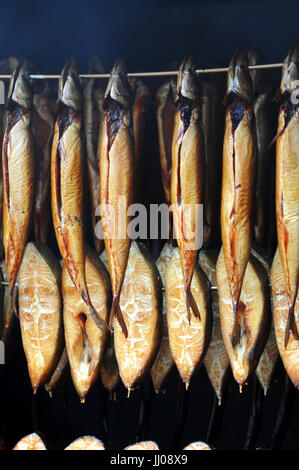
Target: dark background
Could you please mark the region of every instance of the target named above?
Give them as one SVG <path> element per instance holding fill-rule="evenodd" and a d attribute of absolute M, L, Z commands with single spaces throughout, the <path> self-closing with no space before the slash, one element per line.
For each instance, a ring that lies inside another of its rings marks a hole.
<path fill-rule="evenodd" d="M 0 59 L 16 54 L 30 58 L 40 71 L 46 73 L 58 73 L 70 56 L 75 55 L 80 62 L 80 71 L 86 71 L 89 57 L 95 53 L 100 56 L 109 70 L 118 56 L 125 58 L 129 71 L 163 69 L 175 60 L 181 60 L 183 56 L 190 53 L 195 56 L 198 67 L 205 66 L 227 65 L 236 47 L 250 48 L 257 47 L 263 52 L 268 62 L 282 62 L 292 42 L 299 38 L 298 26 L 299 2 L 282 1 L 225 1 L 195 2 L 187 1 L 101 2 L 93 0 L 75 1 L 27 1 L 1 2 L 0 29 Z M 81 435 L 91 434 L 104 439 L 102 428 L 102 408 L 107 409 L 112 449 L 120 449 L 135 441 L 141 391 L 135 391 L 128 400 L 125 389 L 119 388 L 116 402 L 109 401 L 98 381 L 84 405 L 80 404 L 70 380 L 64 392 L 57 393 L 51 400 L 42 389 L 33 401 L 18 329 L 16 325 L 14 337 L 15 342 L 0 380 L 0 432 L 10 449 L 22 436 L 35 430 L 41 431 L 50 448 L 62 448 Z M 179 449 L 193 440 L 205 440 L 213 394 L 205 371 L 202 367 L 194 378 L 187 396 L 188 402 L 184 411 L 185 421 L 178 445 Z M 236 384 L 232 383 L 223 412 L 223 418 L 218 437 L 213 443 L 218 449 L 239 449 L 243 447 L 247 428 L 250 386 L 240 395 Z M 169 448 L 171 442 L 176 410 L 177 377 L 174 373 L 165 395 L 152 397 L 147 438 L 156 440 L 161 448 Z M 262 428 L 257 444 L 267 448 L 280 406 L 280 394 L 284 378 L 281 366 L 278 366 L 277 378 L 264 402 Z M 284 432 L 281 447 L 285 449 L 299 449 L 298 429 L 299 407 L 297 393 L 291 388 L 290 400 L 291 414 Z M 276 86 L 279 76 L 279 72 L 272 73 Z M 34 423 L 33 415 L 38 419 Z"/>

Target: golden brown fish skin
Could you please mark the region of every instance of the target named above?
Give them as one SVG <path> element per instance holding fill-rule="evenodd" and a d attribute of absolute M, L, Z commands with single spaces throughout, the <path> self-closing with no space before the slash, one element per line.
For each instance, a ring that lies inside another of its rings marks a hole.
<path fill-rule="evenodd" d="M 225 387 L 228 383 L 229 359 L 222 336 L 219 311 L 219 298 L 217 290 L 212 290 L 212 297 L 213 327 L 210 343 L 204 359 L 204 364 L 208 375 L 218 400 L 218 405 L 220 405 Z M 199 264 L 207 276 L 212 286 L 217 286 L 216 275 L 216 264 L 218 256 L 218 252 L 215 250 L 201 250 L 199 257 Z"/>
<path fill-rule="evenodd" d="M 240 338 L 237 344 L 233 345 L 231 341 L 231 331 L 235 321 L 235 313 L 233 309 L 232 300 L 224 256 L 224 252 L 222 247 L 218 258 L 216 269 L 221 327 L 224 342 L 226 347 L 234 377 L 242 391 L 242 386 L 246 383 L 249 377 L 254 373 L 268 338 L 270 326 L 270 313 L 269 290 L 268 282 L 265 270 L 259 261 L 251 255 L 247 264 L 246 271 L 244 277 L 240 299 L 243 305 L 243 311 L 240 315 Z"/>
<path fill-rule="evenodd" d="M 28 370 L 34 394 L 40 386 L 46 382 L 53 372 L 59 359 L 63 343 L 62 316 L 62 303 L 60 290 L 61 284 L 61 270 L 60 265 L 47 246 L 30 242 L 26 247 L 20 269 L 18 294 L 19 316 L 23 346 L 27 361 Z"/>
<path fill-rule="evenodd" d="M 97 450 L 105 450 L 103 443 L 98 439 L 92 436 L 84 436 L 77 439 L 67 446 L 64 450 L 79 450 L 83 451 L 92 450 L 92 451 Z"/>
<path fill-rule="evenodd" d="M 222 142 L 222 129 L 224 126 L 223 120 L 224 116 L 224 109 L 217 86 L 212 82 L 202 82 L 200 110 L 201 108 L 201 116 L 205 154 L 205 187 L 204 210 L 204 222 L 203 245 L 206 249 L 210 246 L 212 237 L 218 222 L 220 205 L 220 192 L 214 189 L 221 186 L 221 163 L 220 159 Z"/>
<path fill-rule="evenodd" d="M 81 131 L 82 121 L 81 107 L 82 103 L 81 90 L 77 73 L 73 62 L 68 62 L 62 72 L 59 87 L 59 104 L 61 108 L 55 123 L 51 157 L 51 191 L 52 215 L 56 238 L 60 252 L 73 282 L 85 303 L 89 306 L 91 315 L 99 328 L 107 328 L 106 324 L 93 307 L 87 288 L 85 274 L 85 250 L 83 216 L 83 148 Z"/>
<path fill-rule="evenodd" d="M 279 249 L 277 249 L 271 268 L 271 285 L 273 298 L 274 312 L 274 319 L 275 333 L 280 356 L 286 371 L 290 379 L 296 388 L 299 389 L 299 351 L 298 342 L 295 337 L 293 331 L 290 331 L 288 345 L 285 344 L 285 330 L 287 325 L 289 312 L 288 300 L 287 296 L 284 272 L 279 251 Z M 294 314 L 296 318 L 298 318 L 299 310 L 299 296 L 298 292 L 294 306 Z"/>
<path fill-rule="evenodd" d="M 199 121 L 199 98 L 197 81 L 192 58 L 188 56 L 181 65 L 178 76 L 177 87 L 176 112 L 174 126 L 172 148 L 171 193 L 171 202 L 173 214 L 173 220 L 177 243 L 179 248 L 185 287 L 187 312 L 190 321 L 192 310 L 196 317 L 201 317 L 191 291 L 191 284 L 200 241 L 200 231 L 198 226 L 199 218 L 199 205 L 204 201 L 204 152 L 201 131 Z"/>
<path fill-rule="evenodd" d="M 149 450 L 159 450 L 159 448 L 156 442 L 154 441 L 142 441 L 130 445 L 125 448 L 124 450 L 142 451 Z"/>
<path fill-rule="evenodd" d="M 165 278 L 165 285 L 167 312 L 167 320 L 170 349 L 175 363 L 181 377 L 187 388 L 194 373 L 200 366 L 204 358 L 209 345 L 212 331 L 213 318 L 211 307 L 210 285 L 207 277 L 201 268 L 196 265 L 194 271 L 191 287 L 193 295 L 198 307 L 200 314 L 200 318 L 191 313 L 191 318 L 189 322 L 185 299 L 184 280 L 181 266 L 179 250 L 176 247 L 173 252 L 172 258 L 168 265 Z"/>
<path fill-rule="evenodd" d="M 169 342 L 167 320 L 166 301 L 165 290 L 163 293 L 162 322 L 162 337 L 161 342 L 157 356 L 151 370 L 151 376 L 155 392 L 158 393 L 165 390 L 166 385 L 170 375 L 174 368 L 174 363 L 171 352 Z M 167 242 L 164 246 L 156 262 L 156 265 L 159 271 L 164 288 L 165 286 L 165 278 L 167 267 L 171 259 L 173 251 L 173 246 L 171 243 Z"/>
<path fill-rule="evenodd" d="M 110 318 L 110 325 L 112 325 L 115 313 L 120 323 L 123 333 L 127 337 L 127 328 L 119 304 L 119 299 L 127 265 L 131 241 L 128 232 L 128 226 L 130 219 L 127 212 L 129 207 L 133 202 L 134 148 L 134 140 L 132 134 L 131 93 L 123 62 L 119 60 L 113 67 L 105 94 L 104 106 L 105 112 L 100 143 L 100 193 L 101 215 L 105 247 L 108 257 L 110 269 L 109 270 L 112 284 L 113 300 Z"/>
<path fill-rule="evenodd" d="M 156 113 L 158 132 L 160 162 L 162 181 L 166 202 L 169 206 L 171 203 L 171 197 L 170 193 L 171 189 L 171 163 L 172 159 L 171 155 L 174 120 L 176 110 L 175 103 L 176 85 L 174 80 L 169 80 L 158 89 L 156 96 Z"/>
<path fill-rule="evenodd" d="M 222 188 L 221 199 L 221 234 L 225 261 L 235 317 L 235 324 L 232 331 L 231 340 L 234 346 L 238 343 L 240 334 L 240 326 L 238 322 L 240 308 L 239 303 L 243 280 L 250 252 L 251 240 L 251 213 L 254 182 L 254 167 L 255 159 L 254 138 L 252 124 L 252 86 L 247 65 L 247 57 L 242 50 L 238 50 L 233 57 L 228 74 L 228 82 L 225 103 L 227 104 L 223 150 Z"/>
<path fill-rule="evenodd" d="M 84 97 L 84 126 L 87 157 L 87 170 L 88 174 L 91 209 L 91 219 L 93 230 L 94 243 L 97 254 L 100 254 L 103 248 L 103 240 L 97 237 L 96 230 L 97 226 L 96 215 L 96 209 L 99 203 L 99 185 L 100 181 L 99 172 L 99 141 L 101 134 L 101 130 L 104 117 L 103 101 L 104 97 L 104 85 L 100 79 L 89 79 L 86 84 L 83 91 Z M 91 58 L 88 69 L 88 73 L 104 73 L 104 66 L 97 56 Z"/>
<path fill-rule="evenodd" d="M 285 345 L 287 346 L 291 330 L 294 334 L 299 340 L 299 319 L 294 316 L 294 308 L 298 292 L 299 274 L 299 187 L 298 183 L 299 179 L 299 112 L 298 105 L 292 103 L 292 88 L 290 88 L 293 79 L 299 80 L 299 44 L 297 43 L 291 49 L 283 64 L 283 68 L 281 86 L 281 100 L 278 123 L 278 132 L 276 140 L 276 215 L 278 246 L 285 279 L 289 313 L 285 334 Z"/>
<path fill-rule="evenodd" d="M 8 105 L 7 122 L 3 140 L 2 153 L 3 183 L 3 239 L 10 295 L 6 319 L 6 327 L 9 323 L 11 314 L 15 310 L 14 293 L 16 280 L 21 263 L 30 227 L 31 215 L 34 197 L 34 140 L 32 132 L 32 92 L 29 85 L 28 66 L 25 62 L 22 66 L 18 65 L 11 79 L 8 97 Z"/>
<path fill-rule="evenodd" d="M 54 115 L 53 104 L 48 84 L 44 81 L 42 89 L 36 87 L 33 91 L 33 123 L 35 138 L 35 149 L 36 155 L 35 159 L 36 165 L 36 180 L 35 197 L 33 213 L 33 220 L 35 240 L 45 244 L 48 240 L 49 234 L 50 208 L 50 197 L 51 149 L 54 126 Z"/>
<path fill-rule="evenodd" d="M 271 197 L 274 189 L 274 168 L 273 149 L 270 145 L 273 135 L 273 130 L 275 109 L 273 95 L 272 85 L 266 69 L 250 69 L 250 74 L 253 85 L 253 97 L 254 95 L 253 109 L 255 124 L 254 128 L 256 144 L 256 158 L 257 168 L 255 181 L 254 214 L 253 233 L 255 241 L 264 249 L 268 249 L 270 244 L 269 225 L 273 226 L 272 215 L 274 212 L 274 202 Z M 265 62 L 263 57 L 259 51 L 253 49 L 248 52 L 248 65 L 264 64 Z"/>
<path fill-rule="evenodd" d="M 64 264 L 62 272 L 63 314 L 65 340 L 73 382 L 81 401 L 84 402 L 86 396 L 97 378 L 106 343 L 107 337 L 106 331 L 99 329 L 95 324 L 90 314 L 89 309 L 77 291 L 70 277 L 66 266 Z M 85 264 L 86 277 L 88 290 L 93 303 L 104 322 L 108 321 L 110 305 L 110 280 L 106 269 L 96 254 L 92 250 L 88 249 Z"/>
<path fill-rule="evenodd" d="M 22 450 L 29 450 L 33 451 L 42 450 L 47 450 L 45 445 L 44 443 L 38 434 L 34 433 L 31 434 L 24 437 L 16 444 L 12 450 L 17 450 L 15 451 Z"/>
<path fill-rule="evenodd" d="M 150 258 L 144 246 L 140 243 L 133 241 L 131 245 L 128 263 L 120 298 L 120 304 L 128 330 L 127 338 L 124 336 L 118 319 L 115 320 L 114 329 L 114 346 L 120 374 L 123 383 L 130 393 L 142 380 L 151 367 L 155 358 L 160 343 L 161 333 L 162 291 L 162 282 L 157 268 L 155 264 Z"/>
<path fill-rule="evenodd" d="M 279 354 L 275 335 L 275 331 L 273 317 L 273 300 L 272 291 L 270 291 L 271 317 L 271 324 L 269 336 L 264 350 L 259 361 L 258 365 L 256 369 L 256 374 L 261 385 L 264 391 L 265 397 L 267 393 L 272 381 L 277 361 Z M 263 266 L 267 274 L 267 278 L 270 285 L 270 274 L 271 260 L 268 256 L 266 252 L 259 247 L 254 245 L 251 249 L 251 253 Z"/>

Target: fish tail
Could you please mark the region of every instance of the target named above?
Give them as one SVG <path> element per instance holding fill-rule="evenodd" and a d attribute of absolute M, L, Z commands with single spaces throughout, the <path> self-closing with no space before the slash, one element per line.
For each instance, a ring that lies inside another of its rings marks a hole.
<path fill-rule="evenodd" d="M 92 317 L 95 323 L 98 328 L 105 331 L 106 330 L 110 331 L 109 327 L 105 320 L 103 320 L 96 310 L 92 304 L 89 296 L 85 290 L 83 289 L 81 292 L 81 296 L 85 303 L 88 305 L 91 317 Z"/>
<path fill-rule="evenodd" d="M 244 313 L 245 307 L 245 306 L 243 302 L 233 301 L 233 309 L 235 317 L 234 325 L 231 337 L 231 342 L 234 349 L 238 343 L 239 343 L 241 335 L 242 317 Z"/>
<path fill-rule="evenodd" d="M 128 337 L 128 332 L 123 316 L 119 303 L 119 297 L 117 296 L 115 296 L 113 300 L 110 317 L 110 328 L 112 328 L 112 324 L 114 316 L 115 314 L 116 316 L 118 321 L 121 327 L 123 333 L 126 338 Z"/>
<path fill-rule="evenodd" d="M 294 337 L 298 342 L 299 338 L 299 335 L 295 320 L 294 313 L 294 304 L 288 307 L 288 315 L 285 333 L 285 349 L 287 349 L 288 341 L 289 343 L 290 332 L 292 332 Z"/>
<path fill-rule="evenodd" d="M 6 314 L 5 326 L 7 329 L 10 323 L 12 313 L 16 315 L 18 317 L 16 306 L 15 298 L 15 294 L 14 287 L 10 289 L 9 294 L 9 299 L 8 306 Z"/>
<path fill-rule="evenodd" d="M 190 285 L 189 287 L 185 289 L 186 295 L 186 306 L 188 319 L 189 325 L 191 322 L 191 311 L 193 312 L 194 316 L 201 320 L 201 318 L 199 310 L 197 304 L 191 291 Z"/>

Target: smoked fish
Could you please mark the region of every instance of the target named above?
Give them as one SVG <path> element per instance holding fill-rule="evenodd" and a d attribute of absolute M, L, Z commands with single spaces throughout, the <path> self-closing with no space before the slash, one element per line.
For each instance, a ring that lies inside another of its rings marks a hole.
<path fill-rule="evenodd" d="M 299 108 L 293 96 L 293 81 L 299 80 L 299 43 L 296 43 L 289 52 L 283 64 L 281 84 L 279 93 L 280 101 L 280 106 L 278 124 L 278 131 L 276 139 L 276 215 L 278 245 L 284 276 L 288 306 L 288 318 L 285 331 L 285 348 L 287 346 L 291 330 L 299 341 L 299 318 L 294 315 L 295 304 L 298 292 L 299 274 L 299 180 Z"/>
<path fill-rule="evenodd" d="M 31 434 L 24 437 L 16 444 L 12 450 L 29 450 L 33 451 L 42 450 L 47 450 L 45 445 L 44 443 L 38 434 L 34 433 Z"/>
<path fill-rule="evenodd" d="M 204 155 L 203 142 L 199 119 L 199 94 L 198 85 L 192 57 L 187 57 L 183 61 L 179 69 L 176 92 L 176 108 L 172 146 L 171 193 L 171 202 L 176 240 L 179 248 L 183 274 L 187 313 L 190 322 L 192 313 L 200 319 L 200 314 L 195 300 L 191 291 L 191 283 L 198 251 L 201 244 L 200 215 L 200 205 L 204 200 Z"/>
<path fill-rule="evenodd" d="M 37 390 L 52 374 L 57 364 L 62 349 L 63 341 L 62 316 L 62 302 L 60 290 L 61 286 L 61 266 L 49 249 L 45 245 L 29 242 L 26 247 L 19 273 L 18 301 L 19 305 L 19 316 L 23 346 L 27 361 L 29 375 L 34 394 Z"/>
<path fill-rule="evenodd" d="M 249 74 L 247 57 L 244 51 L 238 49 L 232 58 L 228 74 L 225 102 L 226 106 L 225 131 L 223 149 L 222 189 L 221 198 L 221 232 L 223 251 L 235 319 L 231 334 L 231 341 L 234 348 L 239 341 L 244 305 L 239 302 L 241 293 L 243 280 L 250 253 L 251 239 L 251 212 L 254 180 L 255 147 L 252 121 L 253 117 L 252 102 L 252 84 Z"/>
<path fill-rule="evenodd" d="M 250 375 L 255 371 L 268 338 L 270 327 L 270 308 L 268 280 L 264 269 L 261 263 L 251 255 L 247 264 L 241 291 L 240 300 L 244 306 L 244 312 L 241 318 L 240 331 L 240 337 L 238 343 L 234 346 L 231 342 L 231 335 L 232 327 L 235 321 L 235 313 L 233 309 L 232 299 L 226 267 L 223 248 L 221 250 L 217 262 L 216 271 L 219 300 L 219 306 L 222 335 L 230 361 L 231 368 L 235 379 L 239 385 L 241 391 L 243 386 L 247 381 Z"/>
<path fill-rule="evenodd" d="M 117 318 L 114 323 L 114 342 L 115 352 L 118 364 L 120 376 L 124 385 L 128 390 L 129 393 L 139 384 L 153 364 L 160 342 L 160 329 L 162 306 L 162 285 L 159 273 L 155 263 L 151 261 L 144 246 L 133 241 L 131 245 L 127 269 L 120 297 L 120 304 L 128 330 L 128 334 L 126 338 L 122 332 L 121 326 Z"/>
<path fill-rule="evenodd" d="M 277 344 L 282 361 L 289 378 L 297 389 L 299 388 L 299 348 L 298 341 L 292 330 L 290 332 L 287 346 L 285 343 L 285 332 L 288 320 L 289 312 L 289 308 L 286 284 L 285 281 L 285 275 L 279 249 L 277 249 L 271 268 L 271 285 L 273 298 L 274 314 L 274 325 Z M 299 295 L 297 291 L 293 312 L 296 318 L 298 318 L 299 310 Z"/>
<path fill-rule="evenodd" d="M 196 442 L 191 443 L 185 447 L 184 448 L 183 450 L 212 450 L 210 446 L 204 442 L 200 441 L 196 441 Z"/>
<path fill-rule="evenodd" d="M 25 61 L 22 65 L 17 65 L 10 81 L 10 86 L 8 94 L 7 117 L 6 127 L 3 139 L 2 153 L 3 189 L 3 240 L 9 288 L 9 302 L 6 317 L 6 327 L 9 323 L 12 311 L 16 311 L 14 294 L 16 280 L 20 267 L 30 227 L 31 215 L 34 197 L 34 140 L 32 124 L 32 92 L 29 82 L 28 66 Z"/>
<path fill-rule="evenodd" d="M 60 108 L 55 123 L 51 157 L 51 197 L 53 222 L 57 241 L 60 252 L 70 276 L 77 290 L 88 307 L 93 319 L 100 328 L 107 328 L 107 324 L 97 312 L 91 302 L 86 283 L 85 270 L 85 250 L 83 216 L 83 150 L 81 130 L 82 122 L 82 98 L 79 80 L 74 62 L 70 60 L 62 71 L 59 83 L 59 97 L 58 104 Z"/>
<path fill-rule="evenodd" d="M 185 287 L 179 252 L 178 248 L 174 248 L 171 260 L 168 265 L 165 278 L 166 305 L 168 330 L 170 349 L 176 366 L 183 381 L 188 389 L 191 378 L 204 359 L 211 337 L 213 319 L 211 309 L 211 302 L 209 286 L 209 281 L 201 268 L 195 266 L 191 287 L 195 302 L 200 313 L 200 317 L 196 317 L 192 312 L 190 321 L 189 321 L 185 298 Z"/>
<path fill-rule="evenodd" d="M 217 290 L 212 290 L 212 297 L 213 327 L 210 343 L 204 359 L 204 364 L 213 388 L 218 399 L 218 403 L 220 406 L 224 389 L 228 381 L 227 381 L 230 362 L 223 339 L 221 330 L 219 310 L 219 298 Z M 207 276 L 212 286 L 217 286 L 216 273 L 217 251 L 213 250 L 201 250 L 199 257 L 199 264 Z"/>
<path fill-rule="evenodd" d="M 100 182 L 99 169 L 99 142 L 104 116 L 103 102 L 104 98 L 104 88 L 101 79 L 92 78 L 87 80 L 83 90 L 84 116 L 84 125 L 87 159 L 87 170 L 89 183 L 89 187 L 91 210 L 91 219 L 93 231 L 94 244 L 97 253 L 100 254 L 103 248 L 103 240 L 97 236 L 97 232 L 96 209 L 99 203 L 99 186 Z M 88 73 L 104 73 L 104 67 L 98 56 L 93 56 L 90 61 L 88 68 Z"/>
<path fill-rule="evenodd" d="M 155 392 L 158 393 L 164 390 L 168 378 L 174 367 L 174 363 L 170 349 L 169 342 L 167 320 L 166 301 L 165 290 L 163 293 L 162 322 L 162 337 L 160 347 L 156 358 L 151 370 L 151 375 Z M 165 288 L 165 278 L 167 267 L 172 257 L 174 246 L 170 243 L 166 243 L 163 248 L 158 259 L 157 258 L 156 265 L 160 274 L 163 285 Z"/>
<path fill-rule="evenodd" d="M 104 97 L 104 117 L 100 142 L 100 194 L 101 218 L 103 229 L 105 248 L 108 256 L 113 296 L 112 307 L 110 315 L 110 324 L 111 326 L 115 313 L 126 337 L 128 332 L 120 307 L 119 300 L 128 260 L 131 241 L 128 232 L 128 227 L 130 219 L 128 215 L 128 209 L 133 202 L 134 162 L 134 141 L 132 127 L 131 92 L 123 63 L 120 59 L 113 67 Z"/>
<path fill-rule="evenodd" d="M 159 450 L 159 448 L 156 442 L 152 441 L 144 441 L 136 443 L 135 443 L 126 447 L 124 450 L 142 451 L 149 450 Z"/>
<path fill-rule="evenodd" d="M 73 383 L 82 403 L 91 388 L 97 377 L 107 338 L 106 332 L 98 328 L 93 321 L 88 307 L 76 289 L 69 275 L 66 265 L 64 263 L 62 271 L 63 316 L 65 339 L 67 351 Z M 85 269 L 87 286 L 92 302 L 103 321 L 107 322 L 109 314 L 110 304 L 110 281 L 108 273 L 103 264 L 95 253 L 88 249 L 85 262 Z"/>
<path fill-rule="evenodd" d="M 84 436 L 77 439 L 67 446 L 64 450 L 80 450 L 84 451 L 89 450 L 105 450 L 103 443 L 98 439 L 92 436 Z"/>

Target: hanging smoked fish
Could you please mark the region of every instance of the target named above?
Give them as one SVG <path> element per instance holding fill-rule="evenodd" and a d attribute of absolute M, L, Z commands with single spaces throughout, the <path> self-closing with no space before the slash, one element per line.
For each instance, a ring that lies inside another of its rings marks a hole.
<path fill-rule="evenodd" d="M 39 80 L 37 84 L 35 80 L 33 88 L 33 123 L 35 138 L 35 149 L 36 155 L 35 159 L 36 167 L 36 182 L 35 197 L 33 213 L 33 220 L 35 240 L 41 243 L 47 243 L 49 236 L 50 212 L 50 197 L 51 149 L 54 126 L 54 112 L 50 89 L 48 83 L 44 80 Z"/>
<path fill-rule="evenodd" d="M 285 348 L 287 346 L 291 330 L 298 341 L 299 339 L 299 319 L 294 314 L 295 304 L 298 292 L 299 274 L 299 180 L 299 110 L 296 97 L 292 94 L 294 90 L 294 82 L 299 80 L 299 43 L 296 43 L 289 52 L 283 64 L 282 76 L 279 94 L 280 98 L 280 107 L 278 125 L 278 132 L 276 140 L 276 215 L 278 246 L 284 275 L 288 307 L 288 318 L 285 331 Z"/>
<path fill-rule="evenodd" d="M 91 388 L 97 377 L 107 338 L 106 331 L 103 331 L 97 327 L 91 317 L 88 307 L 76 289 L 70 277 L 65 264 L 64 263 L 62 273 L 63 317 L 66 347 L 69 360 L 71 373 L 74 385 L 82 403 L 84 402 L 87 394 Z M 87 285 L 90 296 L 94 306 L 105 323 L 108 319 L 110 304 L 110 282 L 108 273 L 103 264 L 94 252 L 88 250 L 85 263 L 85 269 Z"/>
<path fill-rule="evenodd" d="M 296 388 L 299 389 L 299 344 L 292 330 L 290 332 L 287 346 L 285 343 L 285 333 L 288 321 L 289 313 L 289 308 L 286 284 L 285 281 L 285 275 L 279 249 L 277 249 L 271 269 L 271 285 L 273 298 L 275 334 L 280 355 L 287 373 L 290 379 Z M 293 314 L 298 318 L 299 310 L 299 295 L 297 291 L 297 295 L 295 301 Z"/>
<path fill-rule="evenodd" d="M 222 335 L 230 361 L 231 366 L 234 377 L 242 391 L 242 386 L 246 383 L 249 377 L 255 370 L 259 361 L 269 335 L 270 323 L 270 309 L 268 279 L 265 270 L 258 260 L 251 255 L 247 264 L 241 291 L 240 300 L 244 306 L 244 312 L 240 319 L 240 336 L 237 344 L 233 345 L 231 341 L 231 333 L 235 320 L 235 315 L 226 267 L 223 248 L 221 250 L 217 262 L 216 269 L 220 316 Z"/>
<path fill-rule="evenodd" d="M 200 441 L 196 441 L 191 443 L 185 447 L 184 448 L 183 450 L 212 450 L 212 449 L 207 443 Z"/>
<path fill-rule="evenodd" d="M 261 385 L 264 391 L 265 397 L 270 386 L 272 381 L 273 375 L 279 354 L 276 341 L 273 317 L 273 299 L 272 292 L 270 292 L 271 316 L 271 327 L 268 339 L 264 350 L 259 361 L 258 365 L 256 369 L 256 374 Z M 270 284 L 270 271 L 271 261 L 265 253 L 259 248 L 255 247 L 251 249 L 251 252 L 256 259 L 262 264 L 267 274 L 267 279 Z"/>
<path fill-rule="evenodd" d="M 19 275 L 18 300 L 19 304 L 19 315 L 23 346 L 27 361 L 29 374 L 34 394 L 41 385 L 51 376 L 58 362 L 63 343 L 62 318 L 62 304 L 60 291 L 61 283 L 61 269 L 59 263 L 47 247 L 38 243 L 29 242 L 26 247 Z"/>
<path fill-rule="evenodd" d="M 267 72 L 265 69 L 251 69 L 250 74 L 253 86 L 253 108 L 255 124 L 254 128 L 256 143 L 256 159 L 257 167 L 255 183 L 254 212 L 254 217 L 253 232 L 256 243 L 265 249 L 269 248 L 271 233 L 274 228 L 272 219 L 272 215 L 274 211 L 274 196 L 273 192 L 274 184 L 274 167 L 273 150 L 269 147 L 273 137 L 274 113 L 274 102 L 273 98 L 272 85 Z M 248 65 L 256 65 L 264 64 L 264 60 L 261 54 L 256 50 L 250 50 L 248 53 Z M 273 203 L 271 197 L 271 196 L 273 196 Z"/>
<path fill-rule="evenodd" d="M 208 279 L 202 270 L 196 266 L 192 280 L 191 288 L 197 308 L 200 313 L 200 318 L 195 316 L 191 311 L 191 318 L 189 322 L 185 299 L 185 284 L 181 266 L 179 250 L 176 247 L 173 252 L 172 258 L 168 265 L 165 278 L 166 305 L 168 330 L 170 349 L 175 363 L 182 379 L 188 389 L 192 376 L 203 360 L 209 344 L 211 336 L 213 319 L 211 309 L 211 303 Z"/>
<path fill-rule="evenodd" d="M 203 244 L 206 249 L 211 244 L 212 236 L 215 237 L 218 226 L 220 203 L 219 191 L 214 189 L 221 186 L 221 163 L 220 159 L 223 131 L 223 104 L 221 103 L 219 91 L 215 83 L 206 81 L 202 83 L 201 96 L 201 106 L 200 104 L 205 154 L 205 184 L 204 211 L 204 223 Z"/>
<path fill-rule="evenodd" d="M 99 172 L 99 142 L 104 115 L 103 105 L 104 93 L 103 85 L 101 79 L 92 78 L 94 79 L 88 79 L 83 91 L 84 95 L 84 125 L 87 156 L 87 167 L 89 182 L 89 186 L 91 209 L 91 218 L 95 248 L 97 253 L 100 254 L 103 248 L 103 241 L 97 235 L 96 209 L 99 203 L 99 185 L 100 181 Z M 88 69 L 88 73 L 104 73 L 104 66 L 98 57 L 94 56 L 90 61 Z"/>
<path fill-rule="evenodd" d="M 108 256 L 113 296 L 113 300 L 110 318 L 110 326 L 112 324 L 115 313 L 126 337 L 128 333 L 119 303 L 120 294 L 126 270 L 131 242 L 128 232 L 128 226 L 129 222 L 128 209 L 133 202 L 134 145 L 132 130 L 131 101 L 131 92 L 123 62 L 119 60 L 113 67 L 105 93 L 104 106 L 105 112 L 100 143 L 100 193 L 101 217 L 103 229 L 105 248 Z"/>
<path fill-rule="evenodd" d="M 9 288 L 9 301 L 6 319 L 6 327 L 9 324 L 11 313 L 16 310 L 14 294 L 16 280 L 20 267 L 30 227 L 31 214 L 34 196 L 34 140 L 32 130 L 32 91 L 29 84 L 28 64 L 24 63 L 16 68 L 12 76 L 8 93 L 7 122 L 3 140 L 2 153 L 3 185 L 3 239 Z"/>
<path fill-rule="evenodd" d="M 82 121 L 82 98 L 80 85 L 74 62 L 70 61 L 64 68 L 61 75 L 59 85 L 59 103 L 60 109 L 55 124 L 51 158 L 51 193 L 53 222 L 57 241 L 61 255 L 71 278 L 77 290 L 88 307 L 95 322 L 101 328 L 106 328 L 107 326 L 103 319 L 98 315 L 90 299 L 86 283 L 85 270 L 85 251 L 83 217 L 83 151 L 81 131 Z"/>
<path fill-rule="evenodd" d="M 196 317 L 200 318 L 200 314 L 195 300 L 191 291 L 191 283 L 198 251 L 201 245 L 200 215 L 200 206 L 204 198 L 204 189 L 203 185 L 204 177 L 204 156 L 203 141 L 199 121 L 199 91 L 192 57 L 187 57 L 181 64 L 178 75 L 176 93 L 176 110 L 172 146 L 171 194 L 172 211 L 176 238 L 180 253 L 184 283 L 187 313 L 190 322 L 192 312 Z"/>
<path fill-rule="evenodd" d="M 227 82 L 227 91 L 225 99 L 226 108 L 225 132 L 223 148 L 223 162 L 221 208 L 221 232 L 224 256 L 235 319 L 231 334 L 231 340 L 234 348 L 239 341 L 244 305 L 239 301 L 245 272 L 250 253 L 251 235 L 251 225 L 250 221 L 254 181 L 254 161 L 255 157 L 253 129 L 252 124 L 252 85 L 248 69 L 247 57 L 243 50 L 238 50 L 234 55 L 230 64 Z"/>
<path fill-rule="evenodd" d="M 117 362 L 115 354 L 114 343 L 114 334 L 113 331 L 108 340 L 108 344 L 105 351 L 100 367 L 100 374 L 102 382 L 104 386 L 108 391 L 111 397 L 109 398 L 116 397 L 115 391 L 120 381 L 119 371 Z M 107 255 L 105 248 L 101 253 L 100 258 L 109 273 L 109 263 Z"/>
<path fill-rule="evenodd" d="M 155 392 L 158 393 L 164 390 L 167 381 L 173 369 L 174 363 L 171 352 L 169 343 L 167 322 L 166 299 L 165 292 L 163 292 L 162 324 L 162 337 L 160 347 L 156 358 L 151 370 L 151 375 Z M 165 278 L 167 267 L 172 257 L 173 251 L 173 245 L 167 242 L 164 246 L 156 263 L 158 269 L 162 280 L 163 286 L 165 286 Z"/>
<path fill-rule="evenodd" d="M 156 112 L 158 132 L 159 150 L 162 181 L 165 197 L 165 201 L 169 206 L 171 203 L 171 198 L 170 194 L 171 186 L 171 159 L 172 139 L 174 123 L 174 119 L 176 111 L 175 102 L 176 86 L 175 81 L 172 79 L 162 85 L 158 90 L 156 97 Z"/>
<path fill-rule="evenodd" d="M 143 441 L 141 442 L 135 443 L 128 446 L 123 450 L 127 450 L 140 451 L 151 450 L 159 450 L 159 448 L 156 442 L 152 441 Z"/>
<path fill-rule="evenodd" d="M 98 439 L 92 436 L 84 436 L 77 439 L 67 446 L 64 450 L 80 450 L 84 451 L 89 450 L 95 451 L 93 450 L 105 450 L 103 443 Z"/>
<path fill-rule="evenodd" d="M 134 241 L 131 245 L 128 263 L 120 298 L 120 304 L 128 330 L 127 338 L 124 336 L 118 319 L 115 320 L 114 327 L 114 340 L 115 352 L 119 368 L 120 375 L 123 383 L 130 393 L 141 381 L 152 365 L 160 342 L 160 327 L 162 304 L 162 285 L 159 273 L 155 264 L 150 260 L 144 246 Z"/>
<path fill-rule="evenodd" d="M 38 434 L 34 433 L 31 434 L 24 437 L 16 444 L 12 450 L 22 450 L 20 451 L 27 450 L 34 451 L 43 450 L 47 450 L 45 445 L 44 443 Z"/>
<path fill-rule="evenodd" d="M 212 297 L 213 327 L 210 343 L 204 359 L 204 364 L 208 375 L 218 400 L 218 404 L 221 405 L 221 402 L 225 386 L 226 386 L 228 381 L 229 359 L 222 336 L 219 311 L 219 298 L 217 290 L 212 290 Z M 216 286 L 216 272 L 217 252 L 213 250 L 201 250 L 199 257 L 199 264 L 207 276 L 212 286 Z"/>

